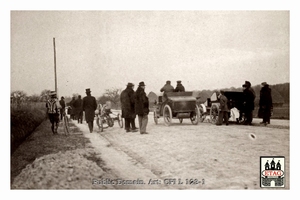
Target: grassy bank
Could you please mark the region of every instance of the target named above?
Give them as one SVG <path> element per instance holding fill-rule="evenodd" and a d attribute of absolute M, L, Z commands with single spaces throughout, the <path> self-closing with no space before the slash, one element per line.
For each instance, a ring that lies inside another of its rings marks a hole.
<path fill-rule="evenodd" d="M 19 108 L 11 107 L 11 153 L 13 153 L 16 149 L 35 129 L 38 126 L 47 118 L 46 111 L 43 103 L 36 103 L 32 104 L 26 104 Z"/>

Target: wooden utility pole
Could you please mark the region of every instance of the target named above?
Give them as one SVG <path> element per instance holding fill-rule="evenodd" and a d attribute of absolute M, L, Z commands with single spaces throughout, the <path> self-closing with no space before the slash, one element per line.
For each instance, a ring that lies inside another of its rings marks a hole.
<path fill-rule="evenodd" d="M 57 94 L 57 81 L 56 66 L 56 53 L 55 42 L 55 38 L 53 38 L 54 53 L 54 67 L 55 81 L 55 91 Z"/>

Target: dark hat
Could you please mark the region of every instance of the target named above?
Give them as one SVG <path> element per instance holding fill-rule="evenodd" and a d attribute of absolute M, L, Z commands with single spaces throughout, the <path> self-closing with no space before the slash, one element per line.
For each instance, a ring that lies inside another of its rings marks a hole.
<path fill-rule="evenodd" d="M 223 94 L 226 92 L 224 90 L 220 90 L 220 93 Z"/>
<path fill-rule="evenodd" d="M 170 84 L 172 82 L 169 80 L 165 82 L 168 84 Z"/>
<path fill-rule="evenodd" d="M 87 88 L 86 91 L 86 93 L 90 93 L 91 92 L 90 88 Z"/>
<path fill-rule="evenodd" d="M 267 82 L 262 82 L 261 85 L 266 86 L 264 85 L 268 85 Z"/>
<path fill-rule="evenodd" d="M 63 95 L 61 98 L 62 99 L 64 99 Z"/>
<path fill-rule="evenodd" d="M 129 82 L 129 83 L 126 85 L 130 87 L 134 86 L 134 84 Z"/>
<path fill-rule="evenodd" d="M 180 79 L 179 81 L 178 79 L 177 83 L 181 83 Z"/>
<path fill-rule="evenodd" d="M 56 96 L 56 91 L 50 91 L 49 95 L 52 96 Z"/>
<path fill-rule="evenodd" d="M 139 86 L 145 86 L 145 83 L 143 81 L 139 83 Z"/>
<path fill-rule="evenodd" d="M 251 83 L 249 81 L 245 81 L 245 84 L 241 85 L 244 87 L 251 87 Z"/>

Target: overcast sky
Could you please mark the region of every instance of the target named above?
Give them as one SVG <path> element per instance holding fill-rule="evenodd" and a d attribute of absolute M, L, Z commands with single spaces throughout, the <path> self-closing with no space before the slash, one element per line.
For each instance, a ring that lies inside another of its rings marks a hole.
<path fill-rule="evenodd" d="M 176 81 L 180 79 L 187 90 L 219 89 L 229 87 L 240 87 L 247 80 L 255 85 L 265 81 L 271 84 L 289 82 L 289 11 L 11 11 L 11 90 L 24 90 L 28 95 L 39 94 L 44 89 L 55 90 L 54 71 L 54 55 L 53 40 L 55 36 L 56 46 L 57 79 L 59 96 L 70 96 L 74 93 L 84 94 L 86 88 L 91 88 L 92 95 L 99 96 L 107 89 L 114 88 L 124 88 L 129 81 L 137 85 L 140 81 L 144 81 L 146 85 L 146 92 L 158 92 L 167 80 L 171 80 L 173 86 L 176 86 Z"/>

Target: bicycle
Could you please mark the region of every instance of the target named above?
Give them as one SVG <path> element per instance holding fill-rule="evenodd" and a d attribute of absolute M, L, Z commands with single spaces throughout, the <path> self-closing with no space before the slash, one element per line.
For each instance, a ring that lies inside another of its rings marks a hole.
<path fill-rule="evenodd" d="M 114 125 L 114 120 L 117 120 L 120 127 L 121 129 L 123 126 L 123 121 L 120 114 L 115 114 L 110 111 L 110 109 L 105 109 L 105 106 L 102 106 L 100 103 L 98 107 L 98 108 L 95 113 L 97 118 L 96 120 L 96 124 L 98 125 L 100 132 L 103 132 L 103 130 L 109 127 L 113 127 Z M 117 117 L 112 117 L 109 115 L 113 115 Z"/>

